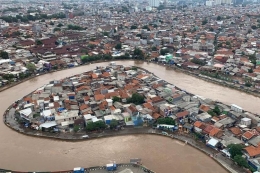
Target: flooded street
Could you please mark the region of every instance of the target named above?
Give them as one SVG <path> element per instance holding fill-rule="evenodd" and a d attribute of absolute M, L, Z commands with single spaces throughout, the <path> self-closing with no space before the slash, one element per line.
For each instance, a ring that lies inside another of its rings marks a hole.
<path fill-rule="evenodd" d="M 11 130 L 1 123 L 0 128 L 0 135 L 1 139 L 0 150 L 1 154 L 0 163 L 0 168 L 27 171 L 37 171 L 64 170 L 79 166 L 86 167 L 100 165 L 105 165 L 111 161 L 122 162 L 128 162 L 130 158 L 141 158 L 145 166 L 159 173 L 188 172 L 213 173 L 222 173 L 226 172 L 224 169 L 207 156 L 187 145 L 182 145 L 176 141 L 164 137 L 147 135 L 126 136 L 107 138 L 82 142 L 65 142 L 31 137 L 19 134 Z M 131 61 L 116 61 L 117 64 L 140 66 L 152 72 L 159 77 L 191 93 L 203 96 L 229 104 L 234 103 L 251 112 L 260 113 L 258 108 L 260 103 L 260 98 L 243 93 L 200 80 L 182 73 L 178 73 L 172 70 L 168 70 L 164 67 L 150 63 L 138 63 Z M 1 102 L 0 107 L 0 112 L 2 116 L 6 108 L 16 100 L 54 79 L 59 79 L 86 71 L 91 70 L 97 66 L 105 66 L 109 63 L 99 63 L 66 70 L 44 75 L 25 82 L 0 93 Z"/>

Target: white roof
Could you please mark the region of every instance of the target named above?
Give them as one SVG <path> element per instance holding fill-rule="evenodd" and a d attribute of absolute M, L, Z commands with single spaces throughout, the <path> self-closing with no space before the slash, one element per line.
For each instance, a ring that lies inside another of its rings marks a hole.
<path fill-rule="evenodd" d="M 24 115 L 24 116 L 28 117 L 32 112 L 31 108 L 29 108 L 19 111 L 19 113 Z"/>
<path fill-rule="evenodd" d="M 84 114 L 84 119 L 87 120 L 89 120 L 93 118 L 94 117 L 90 114 L 86 114 L 85 116 Z"/>
<path fill-rule="evenodd" d="M 54 101 L 59 101 L 59 96 L 54 96 L 53 99 L 54 97 Z"/>
<path fill-rule="evenodd" d="M 232 104 L 230 105 L 239 109 L 243 109 L 242 108 L 234 104 Z"/>
<path fill-rule="evenodd" d="M 42 113 L 43 116 L 46 117 L 51 115 L 51 113 L 52 115 L 51 110 L 44 110 Z"/>
<path fill-rule="evenodd" d="M 249 118 L 245 118 L 247 117 L 240 119 L 243 121 L 251 121 L 251 119 Z"/>
<path fill-rule="evenodd" d="M 58 124 L 54 121 L 50 121 L 52 122 L 47 122 L 40 125 L 41 129 L 43 126 L 45 128 L 49 128 L 57 125 Z"/>
<path fill-rule="evenodd" d="M 211 138 L 208 142 L 208 144 L 212 146 L 216 146 L 219 141 L 217 139 Z"/>

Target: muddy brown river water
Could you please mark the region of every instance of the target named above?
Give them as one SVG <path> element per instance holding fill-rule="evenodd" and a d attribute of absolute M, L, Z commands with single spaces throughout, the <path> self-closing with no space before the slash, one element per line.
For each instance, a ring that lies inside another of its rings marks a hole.
<path fill-rule="evenodd" d="M 80 142 L 67 142 L 45 139 L 31 137 L 19 134 L 11 130 L 2 123 L 0 124 L 0 151 L 1 155 L 0 162 L 0 168 L 24 171 L 44 171 L 67 170 L 79 166 L 86 167 L 100 165 L 104 165 L 112 161 L 116 161 L 117 163 L 128 162 L 130 158 L 142 158 L 144 164 L 151 169 L 159 173 L 191 172 L 208 173 L 220 173 L 228 172 L 206 155 L 187 145 L 182 145 L 178 141 L 163 137 L 147 135 L 125 136 L 106 138 Z M 152 72 L 161 78 L 189 92 L 223 102 L 229 104 L 234 103 L 252 112 L 259 113 L 259 109 L 260 98 L 243 93 L 200 80 L 190 76 L 170 70 L 166 70 L 164 67 L 150 63 L 151 64 L 129 61 L 116 61 L 117 64 L 140 66 Z M 49 82 L 50 80 L 59 79 L 93 69 L 97 66 L 105 66 L 109 63 L 100 63 L 98 64 L 92 64 L 88 66 L 83 66 L 40 76 L 13 87 L 0 93 L 1 102 L 0 107 L 0 114 L 2 115 L 7 107 L 15 101 L 39 87 Z"/>

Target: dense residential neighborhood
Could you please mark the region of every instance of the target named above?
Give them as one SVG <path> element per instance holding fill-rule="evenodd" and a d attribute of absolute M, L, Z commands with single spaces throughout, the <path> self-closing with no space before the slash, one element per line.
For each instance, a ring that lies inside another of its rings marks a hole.
<path fill-rule="evenodd" d="M 229 151 L 229 147 L 238 144 L 247 146 L 241 150 L 249 161 L 245 167 L 258 170 L 259 166 L 257 159 L 260 154 L 258 145 L 260 141 L 260 130 L 258 126 L 260 122 L 259 116 L 245 111 L 240 107 L 234 104 L 229 106 L 197 95 L 193 95 L 186 92 L 144 70 L 134 67 L 128 67 L 111 62 L 109 66 L 105 67 L 96 67 L 96 69 L 79 74 L 60 80 L 51 81 L 50 83 L 43 86 L 13 104 L 14 116 L 18 123 L 25 128 L 30 128 L 38 131 L 58 133 L 68 133 L 68 135 L 80 132 L 85 132 L 89 134 L 96 132 L 119 130 L 124 130 L 124 128 L 145 127 L 149 127 L 160 130 L 166 135 L 170 132 L 191 135 L 195 138 L 204 142 L 209 147 L 221 151 L 227 158 L 234 157 Z M 88 135 L 83 135 L 82 138 L 89 137 Z"/>
<path fill-rule="evenodd" d="M 157 8 L 150 8 L 146 2 L 141 1 L 133 6 L 130 2 L 125 4 L 110 4 L 98 2 L 76 4 L 53 2 L 46 4 L 29 5 L 29 8 L 23 4 L 7 4 L 2 6 L 1 29 L 2 36 L 0 45 L 1 51 L 1 86 L 29 76 L 33 73 L 38 73 L 81 65 L 92 61 L 118 59 L 137 59 L 172 65 L 189 70 L 196 71 L 202 75 L 241 85 L 241 87 L 249 87 L 256 91 L 260 85 L 259 65 L 260 61 L 258 40 L 259 34 L 259 17 L 256 12 L 259 11 L 259 7 L 254 5 L 238 6 L 222 6 L 199 6 L 193 7 L 187 6 L 180 8 L 175 3 L 166 3 Z"/>
<path fill-rule="evenodd" d="M 80 134 L 80 139 L 91 138 L 91 134 L 98 134 L 120 132 L 133 129 L 149 129 L 149 133 L 157 133 L 167 136 L 184 136 L 204 144 L 204 146 L 220 153 L 228 160 L 250 172 L 260 171 L 260 115 L 253 112 L 249 112 L 235 104 L 229 105 L 197 95 L 192 94 L 160 78 L 146 70 L 135 66 L 118 65 L 116 60 L 139 60 L 157 64 L 193 74 L 197 77 L 202 77 L 231 85 L 241 89 L 247 88 L 252 93 L 260 93 L 260 14 L 260 6 L 253 3 L 224 1 L 219 2 L 210 0 L 205 2 L 198 1 L 176 2 L 164 0 L 141 0 L 139 1 L 117 1 L 113 3 L 109 1 L 49 1 L 29 2 L 4 1 L 0 6 L 0 86 L 8 88 L 12 84 L 45 73 L 97 62 L 107 62 L 107 66 L 98 66 L 83 73 L 67 77 L 60 80 L 53 80 L 13 103 L 4 115 L 4 121 L 9 127 L 18 126 L 28 132 L 47 134 L 58 134 L 71 135 Z M 216 157 L 214 152 L 211 157 Z"/>

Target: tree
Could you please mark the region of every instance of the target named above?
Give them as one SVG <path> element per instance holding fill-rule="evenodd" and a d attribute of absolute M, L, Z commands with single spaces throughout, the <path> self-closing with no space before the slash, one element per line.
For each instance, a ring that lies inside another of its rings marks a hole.
<path fill-rule="evenodd" d="M 93 37 L 89 39 L 91 40 L 89 41 L 95 41 L 95 38 Z"/>
<path fill-rule="evenodd" d="M 106 128 L 106 126 L 105 122 L 101 121 L 96 121 L 98 122 L 91 122 L 87 123 L 86 128 L 86 130 L 91 131 L 97 130 L 101 130 Z"/>
<path fill-rule="evenodd" d="M 88 47 L 92 49 L 94 49 L 96 46 L 93 44 L 89 44 Z"/>
<path fill-rule="evenodd" d="M 166 118 L 161 118 L 157 119 L 157 124 L 164 124 L 171 125 L 175 125 L 175 121 L 170 117 L 164 117 Z"/>
<path fill-rule="evenodd" d="M 157 49 L 154 45 L 152 48 L 152 51 L 156 51 Z"/>
<path fill-rule="evenodd" d="M 209 31 L 213 32 L 215 30 L 211 27 L 209 30 Z"/>
<path fill-rule="evenodd" d="M 209 22 L 207 21 L 209 20 L 205 19 L 202 21 L 202 25 L 205 25 Z"/>
<path fill-rule="evenodd" d="M 42 45 L 43 44 L 41 40 L 36 40 L 36 45 Z"/>
<path fill-rule="evenodd" d="M 150 31 L 150 28 L 146 25 L 141 28 L 143 29 L 147 29 L 145 30 Z"/>
<path fill-rule="evenodd" d="M 115 129 L 118 125 L 118 121 L 114 119 L 113 118 L 110 122 L 110 129 Z"/>
<path fill-rule="evenodd" d="M 51 20 L 50 25 L 54 25 L 54 21 L 53 23 Z"/>
<path fill-rule="evenodd" d="M 29 72 L 35 72 L 33 71 L 37 68 L 36 67 L 35 65 L 31 63 L 27 63 L 26 68 L 27 68 Z"/>
<path fill-rule="evenodd" d="M 231 153 L 231 158 L 233 158 L 233 160 L 236 155 L 240 155 L 241 156 L 242 155 L 242 151 L 243 147 L 241 144 L 231 144 L 229 145 L 228 146 L 230 155 Z"/>
<path fill-rule="evenodd" d="M 236 155 L 234 158 L 234 161 L 240 166 L 244 167 L 245 168 L 249 168 L 249 166 L 247 160 L 240 155 Z"/>
<path fill-rule="evenodd" d="M 135 48 L 134 51 L 134 55 L 140 58 L 140 59 L 144 58 L 144 54 L 143 54 L 142 50 L 138 49 L 140 48 Z"/>
<path fill-rule="evenodd" d="M 60 23 L 56 26 L 58 27 L 62 27 L 64 25 Z"/>
<path fill-rule="evenodd" d="M 133 29 L 137 29 L 137 26 L 133 25 L 132 25 L 130 29 L 133 30 Z"/>
<path fill-rule="evenodd" d="M 221 16 L 218 16 L 217 19 L 219 21 L 222 19 Z"/>
<path fill-rule="evenodd" d="M 251 67 L 249 70 L 248 68 L 248 73 L 253 73 L 253 69 Z"/>
<path fill-rule="evenodd" d="M 58 31 L 62 31 L 61 30 L 60 28 L 54 28 L 54 32 Z"/>
<path fill-rule="evenodd" d="M 191 62 L 202 66 L 206 65 L 206 62 L 202 60 L 195 58 L 194 57 L 191 61 Z"/>
<path fill-rule="evenodd" d="M 9 59 L 9 56 L 7 52 L 3 51 L 1 51 L 0 55 L 2 58 L 3 59 Z"/>
<path fill-rule="evenodd" d="M 120 102 L 121 100 L 121 98 L 116 96 L 115 95 L 112 99 L 114 104 L 114 102 Z"/>
<path fill-rule="evenodd" d="M 45 22 L 45 19 L 42 19 L 41 22 Z"/>
<path fill-rule="evenodd" d="M 252 85 L 250 82 L 246 82 L 245 85 L 247 87 L 251 87 Z"/>
<path fill-rule="evenodd" d="M 128 104 L 129 103 L 133 103 L 137 105 L 145 103 L 144 102 L 144 96 L 138 93 L 136 93 L 132 94 L 132 97 L 128 98 L 127 99 Z"/>
<path fill-rule="evenodd" d="M 171 51 L 168 49 L 161 49 L 160 52 L 161 55 L 165 55 Z"/>
<path fill-rule="evenodd" d="M 251 27 L 253 30 L 257 29 L 257 26 L 253 25 Z"/>
<path fill-rule="evenodd" d="M 75 131 L 73 132 L 78 132 L 80 128 L 79 125 L 74 125 L 73 130 Z"/>
<path fill-rule="evenodd" d="M 105 36 L 109 36 L 109 33 L 108 32 L 104 32 L 103 35 Z"/>
<path fill-rule="evenodd" d="M 115 46 L 115 49 L 119 49 L 118 50 L 122 49 L 122 45 L 123 44 L 119 43 Z"/>

